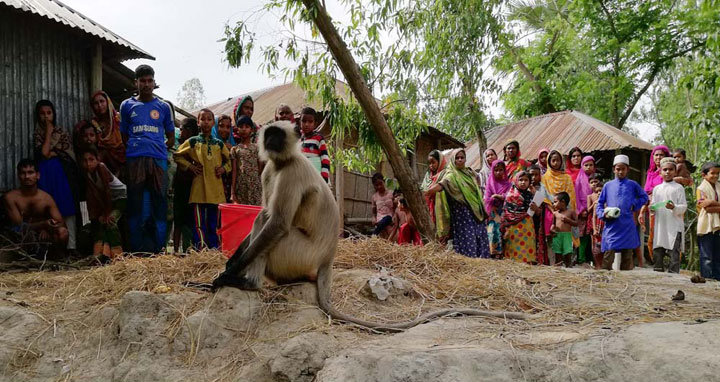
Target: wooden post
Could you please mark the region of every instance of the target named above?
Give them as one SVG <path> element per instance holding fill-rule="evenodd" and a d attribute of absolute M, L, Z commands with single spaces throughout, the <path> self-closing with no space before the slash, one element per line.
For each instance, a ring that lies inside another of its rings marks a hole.
<path fill-rule="evenodd" d="M 435 240 L 435 228 L 417 181 L 413 176 L 409 165 L 405 159 L 385 118 L 363 77 L 360 69 L 322 4 L 317 0 L 302 0 L 309 16 L 327 43 L 328 47 L 365 115 L 379 142 L 383 149 L 403 192 L 421 234 L 428 240 Z"/>
<path fill-rule="evenodd" d="M 91 64 L 91 74 L 90 81 L 91 93 L 94 93 L 95 91 L 102 90 L 102 72 L 103 68 L 102 51 L 102 43 L 96 43 L 95 48 L 92 55 Z"/>
<path fill-rule="evenodd" d="M 335 194 L 340 217 L 340 233 L 342 234 L 344 227 L 344 213 L 345 209 L 344 186 L 344 167 L 341 159 L 339 153 L 343 148 L 343 139 L 339 134 L 335 140 Z"/>

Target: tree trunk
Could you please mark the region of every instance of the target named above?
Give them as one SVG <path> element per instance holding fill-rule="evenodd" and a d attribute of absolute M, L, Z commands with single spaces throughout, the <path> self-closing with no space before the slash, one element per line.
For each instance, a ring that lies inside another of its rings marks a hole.
<path fill-rule="evenodd" d="M 327 44 L 354 95 L 357 99 L 382 147 L 398 180 L 420 233 L 429 240 L 435 240 L 435 229 L 430 217 L 428 209 L 417 182 L 414 178 L 407 162 L 404 158 L 389 126 L 363 78 L 359 68 L 343 40 L 338 33 L 324 7 L 316 0 L 302 0 L 311 17 Z"/>

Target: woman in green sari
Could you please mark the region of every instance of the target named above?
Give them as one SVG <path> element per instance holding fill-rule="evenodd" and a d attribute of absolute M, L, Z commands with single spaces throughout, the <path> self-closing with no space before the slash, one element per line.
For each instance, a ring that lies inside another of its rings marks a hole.
<path fill-rule="evenodd" d="M 466 154 L 464 149 L 453 151 L 447 168 L 440 173 L 438 183 L 427 191 L 426 196 L 435 196 L 435 204 L 436 224 L 439 237 L 444 238 L 451 236 L 453 241 L 453 247 L 455 251 L 468 257 L 483 258 L 490 258 L 488 238 L 485 222 L 487 215 L 484 208 L 483 195 L 476 181 L 476 176 L 473 170 L 465 166 Z"/>

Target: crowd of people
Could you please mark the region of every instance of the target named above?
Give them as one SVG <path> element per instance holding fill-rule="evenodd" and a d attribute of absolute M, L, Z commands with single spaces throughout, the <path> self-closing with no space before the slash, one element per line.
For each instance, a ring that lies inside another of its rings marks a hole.
<path fill-rule="evenodd" d="M 211 109 L 200 109 L 197 118 L 186 118 L 176 130 L 172 106 L 154 96 L 154 71 L 150 66 L 140 65 L 135 71 L 137 95 L 122 102 L 117 112 L 109 96 L 100 90 L 90 96 L 91 117 L 69 130 L 57 125 L 58 112 L 50 100 L 40 100 L 35 106 L 34 159 L 23 159 L 16 165 L 20 187 L 4 195 L 6 217 L 28 252 L 63 256 L 86 249 L 102 263 L 124 252 L 159 253 L 170 244 L 171 249 L 218 248 L 218 206 L 224 203 L 262 205 L 261 175 L 263 167 L 256 140 L 260 126 L 253 121 L 254 101 L 249 95 L 237 101 L 232 115 L 215 115 Z M 477 172 L 466 166 L 467 156 L 464 148 L 445 153 L 434 150 L 428 156 L 428 171 L 421 185 L 439 240 L 466 257 L 506 259 L 533 264 L 570 266 L 587 263 L 598 269 L 630 269 L 643 264 L 641 231 L 648 219 L 650 257 L 657 271 L 679 272 L 685 239 L 686 188 L 693 185 L 694 166 L 686 159 L 685 150 L 658 146 L 653 150 L 644 188 L 627 177 L 631 165 L 628 156 L 616 155 L 613 165 L 614 179 L 605 182 L 596 170 L 595 159 L 575 147 L 565 155 L 557 150 L 542 150 L 531 161 L 523 158 L 517 140 L 506 143 L 501 157 L 491 148 L 482 153 L 482 168 Z M 702 179 L 695 194 L 701 276 L 720 280 L 720 164 L 709 162 L 700 167 Z M 402 192 L 389 190 L 381 173 L 371 177 L 375 192 L 372 197 L 374 233 L 401 244 L 422 245 L 423 241 Z M 324 137 L 318 132 L 319 116 L 313 108 L 303 108 L 298 121 L 289 105 L 280 104 L 276 110 L 276 120 L 287 120 L 296 125 L 301 149 L 326 182 L 330 181 L 330 161 Z"/>
<path fill-rule="evenodd" d="M 631 163 L 627 155 L 616 155 L 612 167 L 613 178 L 604 182 L 602 175 L 596 170 L 595 159 L 575 146 L 564 156 L 560 151 L 543 149 L 530 161 L 522 158 L 518 141 L 510 141 L 504 147 L 501 159 L 492 148 L 482 153 L 482 167 L 477 173 L 466 166 L 466 154 L 463 148 L 444 154 L 436 150 L 428 155 L 428 171 L 421 186 L 440 241 L 451 245 L 455 251 L 466 256 L 481 258 L 505 258 L 532 264 L 573 266 L 586 263 L 598 269 L 632 269 L 636 264 L 643 266 L 641 234 L 649 217 L 649 255 L 656 271 L 679 272 L 682 253 L 685 249 L 685 216 L 688 206 L 684 189 L 694 184 L 692 175 L 696 168 L 686 158 L 685 150 L 678 148 L 672 152 L 665 146 L 658 146 L 653 149 L 644 188 L 628 177 Z M 718 182 L 720 164 L 708 161 L 700 170 L 702 179 L 696 193 L 697 223 L 701 276 L 720 280 L 720 186 Z M 397 230 L 402 234 L 385 236 L 399 243 L 423 243 L 406 239 L 417 234 L 412 217 L 399 208 L 404 202 L 401 195 L 386 190 L 382 176 L 377 173 L 373 180 L 376 192 L 372 199 L 376 235 Z M 397 211 L 403 214 L 405 223 L 395 224 Z"/>
<path fill-rule="evenodd" d="M 27 253 L 58 258 L 92 255 L 100 262 L 106 262 L 124 252 L 143 253 L 159 253 L 168 246 L 176 252 L 192 248 L 218 248 L 218 206 L 224 202 L 258 206 L 262 203 L 261 175 L 263 167 L 256 140 L 261 126 L 253 122 L 254 102 L 250 96 L 238 100 L 232 116 L 215 114 L 209 109 L 202 109 L 196 118 L 187 118 L 175 129 L 173 107 L 153 95 L 155 72 L 149 65 L 140 65 L 135 71 L 137 95 L 124 100 L 116 112 L 110 97 L 100 90 L 90 96 L 93 117 L 79 122 L 73 129 L 68 130 L 57 124 L 58 111 L 50 100 L 39 100 L 35 106 L 34 157 L 21 160 L 17 165 L 19 188 L 5 193 L 4 211 L 19 242 Z M 318 131 L 318 113 L 311 108 L 301 109 L 299 122 L 288 105 L 279 105 L 275 120 L 286 120 L 296 124 L 302 151 L 325 180 L 329 181 L 330 162 L 324 138 Z"/>

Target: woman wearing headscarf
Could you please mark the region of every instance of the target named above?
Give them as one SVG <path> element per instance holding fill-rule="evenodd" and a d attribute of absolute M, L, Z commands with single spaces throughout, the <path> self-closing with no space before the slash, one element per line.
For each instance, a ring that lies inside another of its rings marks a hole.
<path fill-rule="evenodd" d="M 486 184 L 488 179 L 491 175 L 491 166 L 493 162 L 497 159 L 497 154 L 493 148 L 489 148 L 482 154 L 482 166 L 479 172 L 477 177 L 479 186 L 481 190 L 484 194 Z"/>
<path fill-rule="evenodd" d="M 489 258 L 488 238 L 485 223 L 487 216 L 483 204 L 483 196 L 477 184 L 475 174 L 473 170 L 465 166 L 466 156 L 464 149 L 460 149 L 453 152 L 447 168 L 441 172 L 438 183 L 429 189 L 426 195 L 435 197 L 436 220 L 439 238 L 452 235 L 454 251 L 469 257 Z"/>
<path fill-rule="evenodd" d="M 549 153 L 549 149 L 543 148 L 538 153 L 537 164 L 541 171 L 541 174 L 545 174 L 547 170 L 547 158 Z"/>
<path fill-rule="evenodd" d="M 565 172 L 563 167 L 563 156 L 558 150 L 552 150 L 548 156 L 548 171 L 543 175 L 542 180 L 543 187 L 546 189 L 549 196 L 553 196 L 560 192 L 567 192 L 570 197 L 569 209 L 577 211 L 576 202 L 575 186 L 570 175 Z M 548 208 L 545 213 L 545 219 L 544 224 L 546 237 L 551 237 L 550 229 L 552 225 L 553 215 L 551 208 Z M 579 241 L 575 237 L 572 242 L 575 247 L 579 246 Z M 552 207 L 552 201 L 546 198 L 543 202 Z"/>
<path fill-rule="evenodd" d="M 432 150 L 428 156 L 428 169 L 421 184 L 421 191 L 426 192 L 437 184 L 441 172 L 446 168 L 447 160 L 445 156 L 438 150 Z M 426 196 L 426 202 L 428 206 L 431 217 L 434 223 L 436 221 L 435 212 L 435 196 L 430 197 Z"/>
<path fill-rule="evenodd" d="M 40 174 L 40 178 L 38 182 L 38 187 L 52 196 L 67 226 L 69 234 L 67 249 L 75 249 L 76 226 L 75 221 L 79 179 L 76 166 L 75 157 L 70 136 L 66 130 L 56 124 L 57 116 L 54 106 L 49 100 L 39 100 L 35 108 L 35 129 L 33 137 L 36 160 Z"/>
<path fill-rule="evenodd" d="M 647 194 L 650 198 L 648 203 L 654 202 L 652 199 L 652 193 L 655 187 L 663 183 L 662 176 L 660 172 L 660 161 L 665 157 L 671 156 L 669 148 L 663 145 L 658 145 L 652 150 L 651 155 L 650 167 L 647 173 L 644 189 Z M 650 218 L 648 236 L 648 243 L 652 243 L 654 238 L 655 215 L 650 214 Z M 643 222 L 644 222 L 647 211 L 647 206 L 643 206 L 640 212 Z M 652 245 L 648 245 L 648 253 L 651 260 L 653 259 L 653 254 Z"/>
<path fill-rule="evenodd" d="M 508 179 L 512 179 L 517 172 L 527 169 L 531 164 L 527 161 L 521 157 L 521 153 L 519 143 L 515 140 L 511 140 L 503 147 L 504 153 L 505 171 Z"/>
<path fill-rule="evenodd" d="M 235 140 L 238 141 L 240 140 L 239 133 L 237 129 L 238 122 L 242 116 L 246 116 L 252 119 L 254 112 L 254 102 L 253 98 L 249 95 L 239 99 L 235 106 L 233 112 L 234 122 L 235 122 L 234 126 L 233 135 Z M 255 144 L 260 126 L 254 124 L 253 126 L 252 139 L 250 140 Z"/>
<path fill-rule="evenodd" d="M 593 192 L 590 183 L 589 177 L 595 173 L 595 159 L 591 156 L 585 156 L 581 162 L 581 169 L 575 181 L 576 199 L 577 212 L 579 219 L 579 224 L 578 228 L 580 236 L 580 243 L 578 255 L 578 263 L 588 262 L 592 260 L 592 255 L 590 251 L 590 235 L 592 235 L 592 226 L 588 224 L 588 214 L 592 215 L 592 211 L 587 210 L 588 206 L 587 202 L 588 198 Z"/>
<path fill-rule="evenodd" d="M 573 147 L 569 152 L 566 161 L 566 172 L 570 175 L 573 182 L 575 182 L 577 178 L 581 171 L 581 162 L 583 158 L 583 153 L 581 149 L 577 147 Z"/>
<path fill-rule="evenodd" d="M 513 186 L 506 195 L 503 210 L 501 228 L 504 238 L 504 257 L 520 262 L 533 263 L 536 261 L 536 240 L 534 224 L 532 217 L 527 213 L 530 209 L 534 194 L 530 189 L 531 182 L 529 174 L 525 171 L 518 172 L 513 180 Z M 538 207 L 534 206 L 532 211 L 539 211 Z"/>
<path fill-rule="evenodd" d="M 94 93 L 91 97 L 91 106 L 94 116 L 90 122 L 95 127 L 98 132 L 97 147 L 102 161 L 113 174 L 118 176 L 125 164 L 125 146 L 119 128 L 120 118 L 119 113 L 115 110 L 112 102 L 109 96 L 101 90 Z"/>
<path fill-rule="evenodd" d="M 484 197 L 484 205 L 489 217 L 487 229 L 490 245 L 490 250 L 492 257 L 501 258 L 503 253 L 502 242 L 502 237 L 500 229 L 505 196 L 512 186 L 506 175 L 505 164 L 502 160 L 498 159 L 493 162 L 491 168 L 491 174 L 487 182 Z"/>
<path fill-rule="evenodd" d="M 223 142 L 230 152 L 236 144 L 232 132 L 232 122 L 230 116 L 224 114 L 215 118 L 215 123 L 211 131 L 211 136 Z M 227 203 L 231 203 L 232 185 L 232 172 L 227 172 L 222 174 L 222 180 Z"/>

